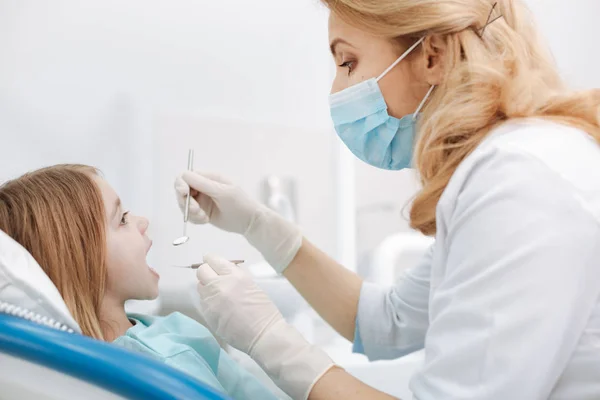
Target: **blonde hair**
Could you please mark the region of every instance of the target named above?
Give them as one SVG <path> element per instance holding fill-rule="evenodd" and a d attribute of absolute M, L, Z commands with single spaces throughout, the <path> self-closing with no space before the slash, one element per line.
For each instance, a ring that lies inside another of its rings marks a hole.
<path fill-rule="evenodd" d="M 0 186 L 0 229 L 6 233 L 28 250 L 58 289 L 68 308 L 85 335 L 103 340 L 100 317 L 100 307 L 105 291 L 107 273 L 105 263 L 106 257 L 105 214 L 102 195 L 92 176 L 98 173 L 94 168 L 82 165 L 57 165 L 29 173 Z"/>
<path fill-rule="evenodd" d="M 536 117 L 548 119 L 580 128 L 600 142 L 600 91 L 591 91 L 575 93 L 567 90 L 544 43 L 540 39 L 530 12 L 521 0 L 321 0 L 336 15 L 358 28 L 375 35 L 403 42 L 437 34 L 447 46 L 442 59 L 446 74 L 423 111 L 414 153 L 416 167 L 420 175 L 422 189 L 414 200 L 410 214 L 411 226 L 427 235 L 434 235 L 436 231 L 436 208 L 439 200 L 456 168 L 481 142 L 491 130 L 508 119 Z M 422 45 L 427 46 L 431 43 L 426 39 Z M 494 22 L 486 26 L 487 22 L 496 18 Z"/>

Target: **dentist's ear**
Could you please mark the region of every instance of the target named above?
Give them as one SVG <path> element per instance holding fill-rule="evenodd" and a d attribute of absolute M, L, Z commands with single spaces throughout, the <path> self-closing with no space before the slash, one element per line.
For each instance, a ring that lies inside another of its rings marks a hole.
<path fill-rule="evenodd" d="M 426 37 L 422 44 L 422 59 L 425 81 L 431 86 L 439 86 L 445 73 L 444 58 L 446 50 L 446 43 L 440 35 L 432 35 L 427 37 Z"/>

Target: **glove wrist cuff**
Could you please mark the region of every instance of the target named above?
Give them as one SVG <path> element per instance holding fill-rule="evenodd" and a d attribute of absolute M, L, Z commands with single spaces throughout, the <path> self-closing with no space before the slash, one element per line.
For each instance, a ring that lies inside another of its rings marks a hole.
<path fill-rule="evenodd" d="M 266 261 L 281 275 L 283 272 L 295 257 L 302 244 L 302 233 L 298 227 L 275 212 L 265 206 L 261 206 L 256 212 L 254 217 L 248 229 L 244 235 L 251 245 L 261 252 Z"/>
<path fill-rule="evenodd" d="M 311 344 L 292 326 L 281 320 L 265 332 L 257 342 L 249 354 L 263 369 L 279 387 L 294 399 L 307 399 L 315 383 L 330 369 L 335 365 L 329 356 L 322 350 Z"/>

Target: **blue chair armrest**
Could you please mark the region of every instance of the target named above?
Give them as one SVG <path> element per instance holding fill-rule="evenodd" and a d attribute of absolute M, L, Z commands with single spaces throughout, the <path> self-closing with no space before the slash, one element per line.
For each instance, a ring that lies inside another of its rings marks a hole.
<path fill-rule="evenodd" d="M 149 357 L 110 344 L 77 334 L 72 334 L 47 327 L 22 319 L 0 313 L 0 353 L 8 354 L 52 369 L 87 382 L 128 399 L 145 400 L 159 399 L 186 400 L 227 400 L 230 398 L 190 376 Z"/>

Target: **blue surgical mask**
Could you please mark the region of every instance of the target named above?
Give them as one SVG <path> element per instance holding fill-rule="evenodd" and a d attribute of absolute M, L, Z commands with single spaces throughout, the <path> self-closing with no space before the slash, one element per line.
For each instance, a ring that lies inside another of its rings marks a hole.
<path fill-rule="evenodd" d="M 367 80 L 331 95 L 329 99 L 331 115 L 337 134 L 354 155 L 363 161 L 378 168 L 390 170 L 398 170 L 411 167 L 412 161 L 412 154 L 414 145 L 416 120 L 419 112 L 436 86 L 432 86 L 415 112 L 400 119 L 390 116 L 387 111 L 387 105 L 377 82 L 382 78 L 420 44 L 425 38 L 421 38 L 402 55 L 378 77 Z"/>

